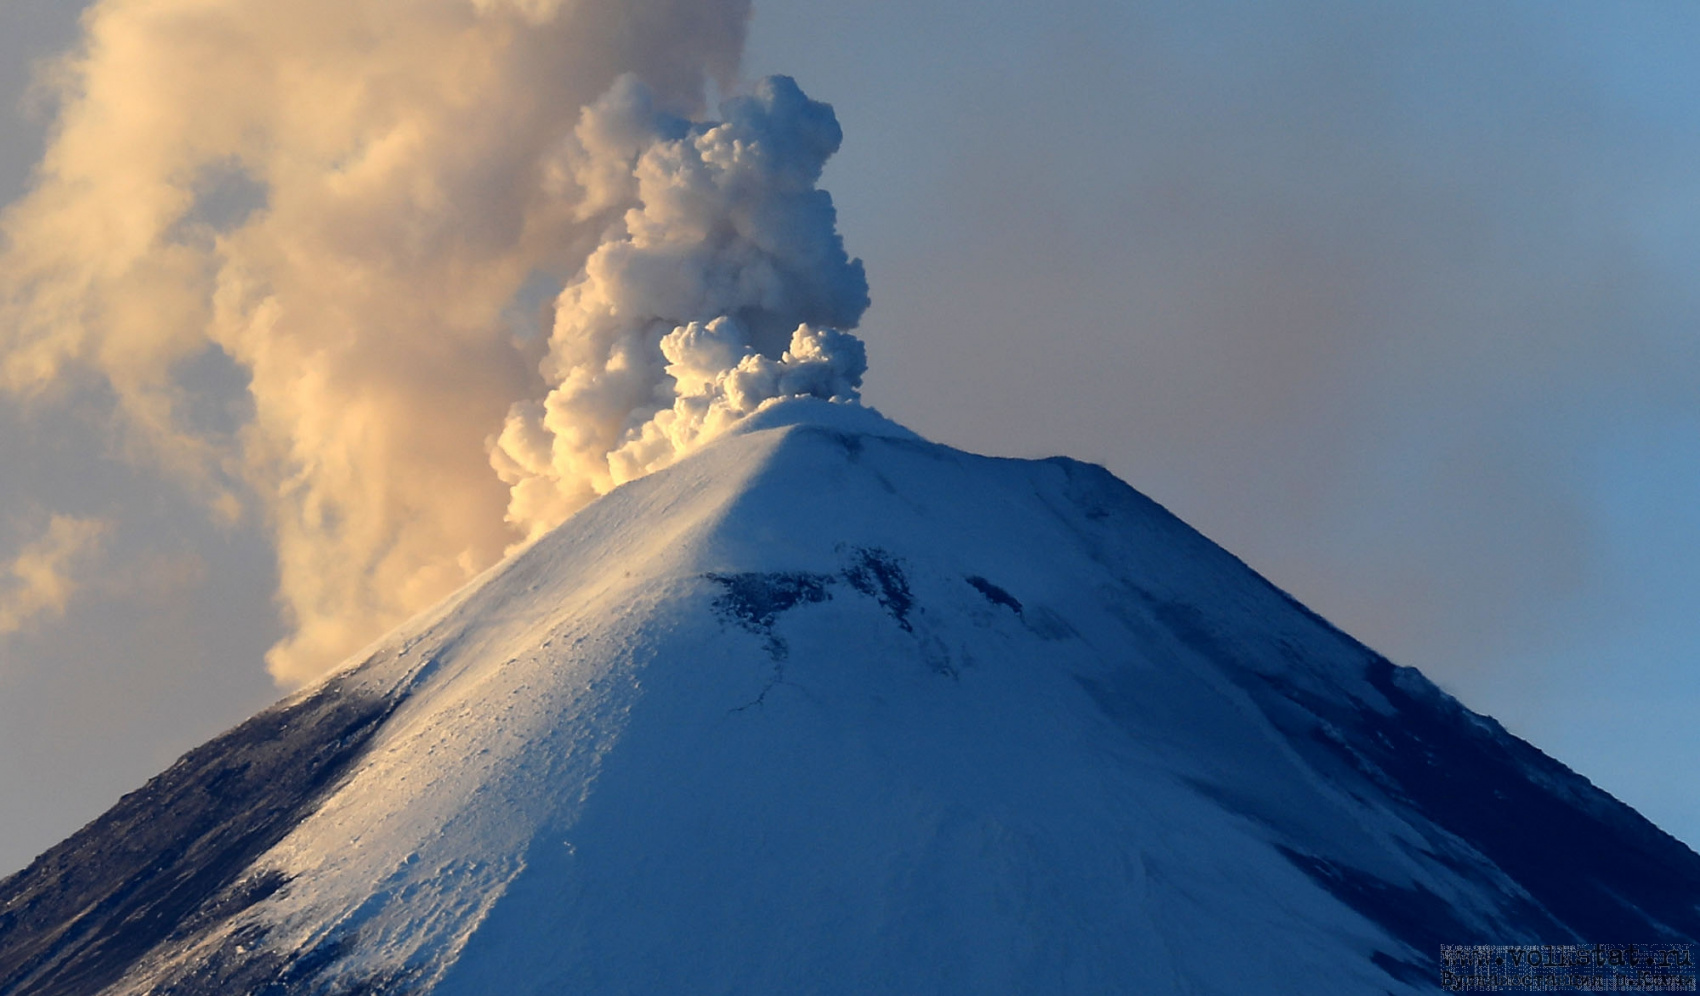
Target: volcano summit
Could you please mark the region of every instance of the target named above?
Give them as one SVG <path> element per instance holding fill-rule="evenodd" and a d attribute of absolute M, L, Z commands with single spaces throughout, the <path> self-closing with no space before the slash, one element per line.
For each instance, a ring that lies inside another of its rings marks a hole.
<path fill-rule="evenodd" d="M 1337 630 L 1104 469 L 1075 461 L 988 459 L 933 444 L 857 405 L 794 399 L 771 405 L 671 467 L 619 487 L 329 677 L 196 750 L 0 887 L 0 994 L 83 994 L 1032 993 L 1415 993 L 1439 989 L 1438 945 L 1700 939 L 1700 857 L 1563 766 Z"/>

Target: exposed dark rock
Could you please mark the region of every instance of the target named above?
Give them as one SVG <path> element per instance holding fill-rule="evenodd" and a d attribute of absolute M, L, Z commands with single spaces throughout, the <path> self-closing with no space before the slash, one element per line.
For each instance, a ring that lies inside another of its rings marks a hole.
<path fill-rule="evenodd" d="M 1022 604 L 1010 593 L 981 576 L 973 575 L 966 578 L 967 583 L 974 587 L 992 604 L 1008 608 L 1018 615 L 1022 615 L 1023 609 Z"/>
<path fill-rule="evenodd" d="M 155 946 L 228 919 L 287 885 L 280 874 L 253 871 L 249 866 L 317 807 L 355 760 L 396 702 L 353 691 L 335 678 L 307 697 L 268 709 L 229 732 L 198 747 L 94 821 L 0 885 L 0 996 L 87 996 L 112 983 Z"/>
<path fill-rule="evenodd" d="M 832 576 L 800 572 L 741 572 L 732 574 L 708 573 L 705 577 L 723 587 L 724 593 L 713 602 L 716 609 L 753 632 L 771 636 L 777 616 L 798 605 L 826 601 L 831 597 L 827 587 L 833 582 Z"/>
<path fill-rule="evenodd" d="M 905 632 L 914 632 L 908 617 L 913 606 L 913 599 L 905 573 L 896 558 L 883 550 L 858 548 L 854 553 L 851 564 L 842 571 L 842 576 L 856 591 L 876 599 Z"/>

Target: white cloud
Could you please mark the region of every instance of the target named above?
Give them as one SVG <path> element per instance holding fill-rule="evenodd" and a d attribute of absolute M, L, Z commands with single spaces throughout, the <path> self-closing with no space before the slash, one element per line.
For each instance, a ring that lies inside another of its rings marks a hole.
<path fill-rule="evenodd" d="M 845 253 L 830 197 L 814 185 L 842 137 L 831 107 L 808 99 L 790 78 L 773 77 L 722 107 L 723 122 L 690 123 L 662 113 L 644 85 L 629 76 L 585 112 L 563 154 L 564 170 L 585 193 L 578 203 L 613 215 L 609 233 L 558 298 L 544 371 L 551 387 L 543 401 L 512 406 L 491 460 L 512 491 L 508 519 L 535 537 L 601 492 L 662 466 L 769 401 L 795 394 L 854 401 L 867 363 L 861 343 L 840 329 L 854 326 L 869 303 L 862 264 Z"/>

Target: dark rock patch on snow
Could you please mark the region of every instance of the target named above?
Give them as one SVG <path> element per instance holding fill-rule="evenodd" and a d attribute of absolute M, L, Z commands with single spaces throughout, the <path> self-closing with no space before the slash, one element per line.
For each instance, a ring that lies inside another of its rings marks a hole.
<path fill-rule="evenodd" d="M 262 902 L 289 884 L 289 877 L 277 869 L 262 869 L 232 883 L 186 918 L 173 933 L 177 937 L 187 937 L 231 919 L 245 910 Z"/>
<path fill-rule="evenodd" d="M 265 946 L 265 934 L 257 929 L 235 932 L 216 950 L 200 958 L 177 977 L 155 991 L 156 996 L 370 996 L 407 996 L 419 992 L 424 974 L 420 969 L 381 973 L 337 972 L 336 966 L 359 949 L 361 936 L 358 930 L 332 935 L 307 949 L 286 955 Z"/>
<path fill-rule="evenodd" d="M 914 632 L 908 617 L 914 604 L 907 578 L 896 558 L 882 550 L 859 548 L 855 551 L 851 564 L 842 571 L 842 577 L 859 593 L 875 598 L 905 632 Z"/>
<path fill-rule="evenodd" d="M 993 604 L 1009 608 L 1018 615 L 1022 615 L 1023 607 L 1019 600 L 1002 588 L 994 584 L 985 578 L 977 575 L 970 575 L 964 579 Z"/>
<path fill-rule="evenodd" d="M 878 548 L 854 548 L 847 566 L 836 576 L 806 572 L 770 572 L 708 573 L 702 576 L 722 587 L 722 592 L 712 605 L 722 617 L 766 638 L 782 657 L 784 644 L 773 632 L 779 616 L 800 605 L 823 602 L 831 599 L 831 587 L 841 580 L 857 592 L 876 600 L 905 632 L 914 632 L 910 617 L 915 603 L 907 577 L 898 559 Z"/>
<path fill-rule="evenodd" d="M 757 633 L 770 634 L 778 615 L 798 605 L 826 601 L 831 597 L 828 588 L 833 579 L 829 576 L 804 572 L 745 572 L 726 574 L 710 572 L 703 577 L 722 586 L 725 592 L 713 603 L 721 613 Z"/>
<path fill-rule="evenodd" d="M 831 597 L 829 587 L 834 580 L 831 576 L 804 572 L 743 572 L 726 574 L 710 572 L 703 577 L 722 586 L 724 592 L 712 603 L 718 613 L 750 631 L 766 637 L 769 654 L 777 661 L 787 657 L 787 644 L 774 631 L 774 625 L 781 614 L 801 604 L 824 602 Z"/>

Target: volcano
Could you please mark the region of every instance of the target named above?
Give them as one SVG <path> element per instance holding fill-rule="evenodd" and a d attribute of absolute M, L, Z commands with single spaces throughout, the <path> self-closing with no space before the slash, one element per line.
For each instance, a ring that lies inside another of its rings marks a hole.
<path fill-rule="evenodd" d="M 1438 990 L 1440 944 L 1689 943 L 1700 937 L 1700 856 L 1573 772 L 1337 629 L 1103 468 L 1067 459 L 995 460 L 932 444 L 861 406 L 795 399 L 770 407 L 668 468 L 618 488 L 331 675 L 197 749 L 0 887 L 0 992 L 10 996 L 124 994 L 1017 993 L 1412 993 Z"/>

